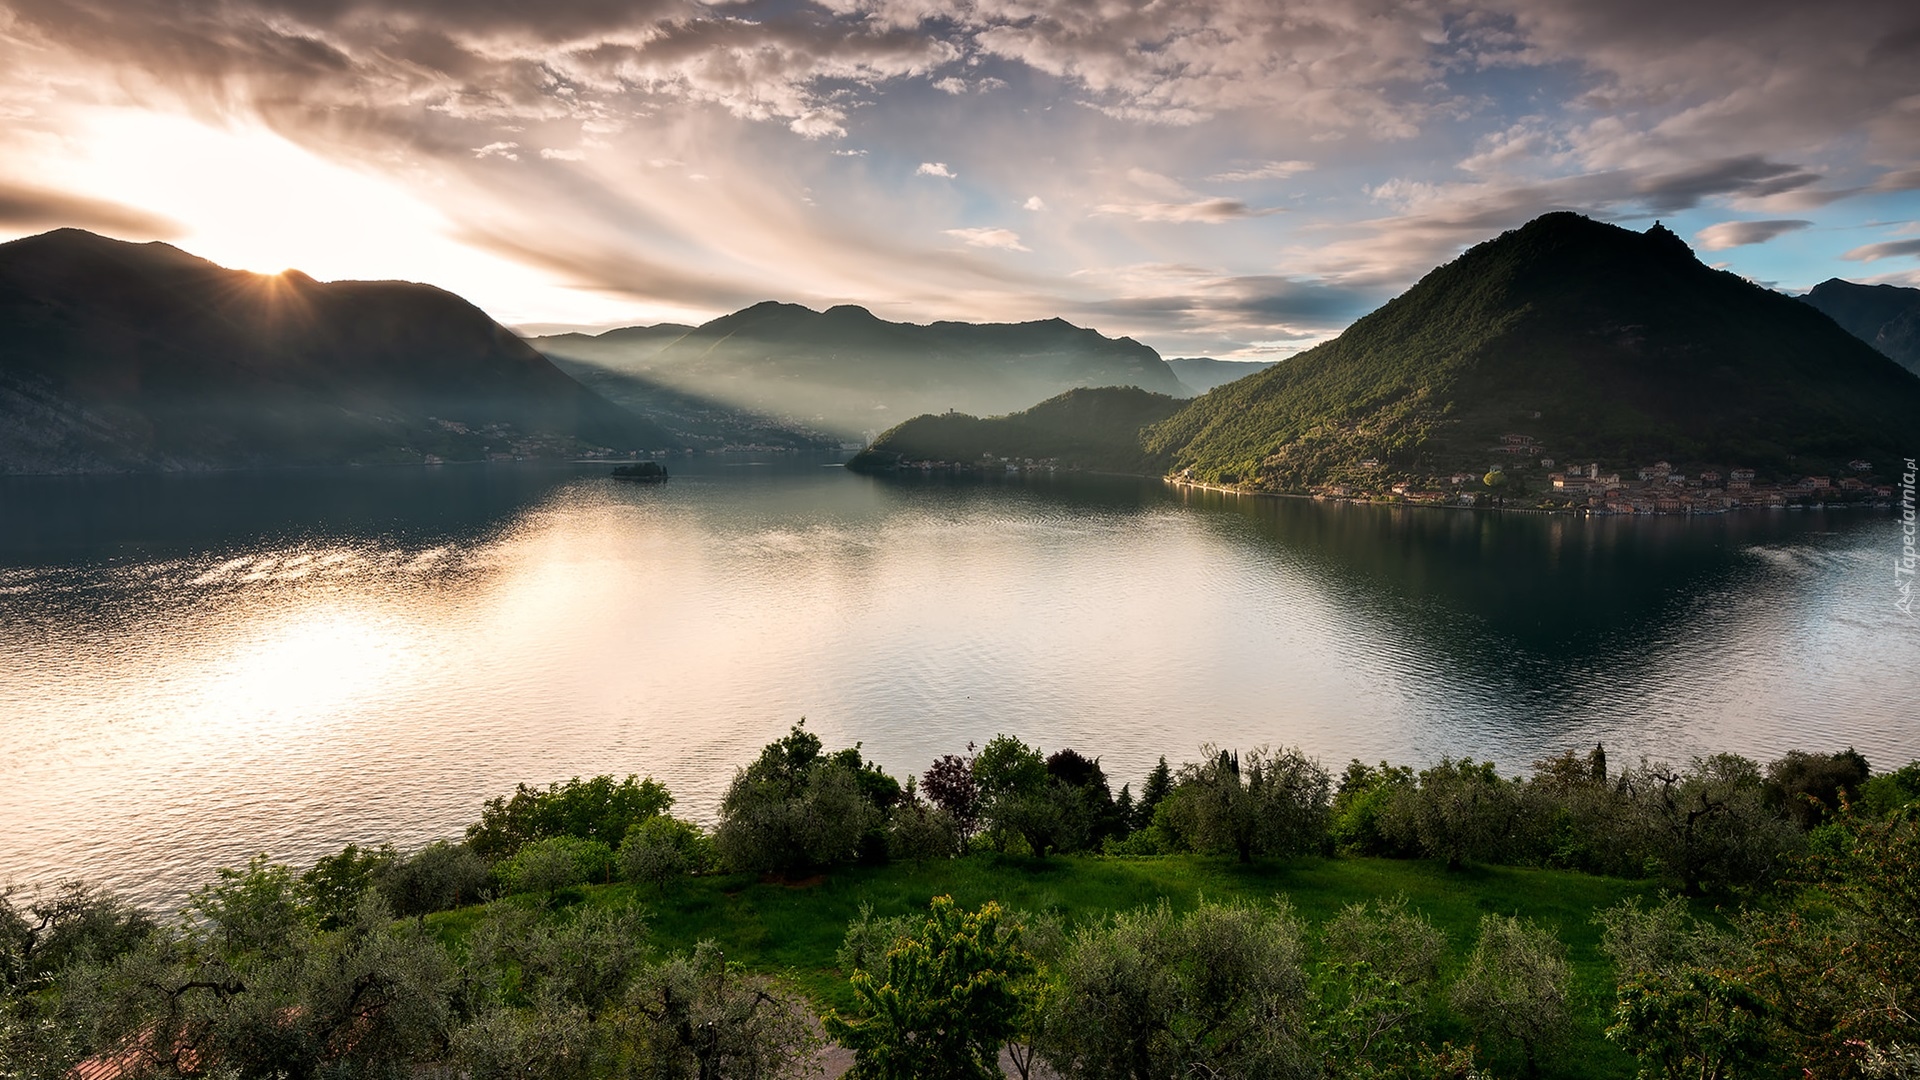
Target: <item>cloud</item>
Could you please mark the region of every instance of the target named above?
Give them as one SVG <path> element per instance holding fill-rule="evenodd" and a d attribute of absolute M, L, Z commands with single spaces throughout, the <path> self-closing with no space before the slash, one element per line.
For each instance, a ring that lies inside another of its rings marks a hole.
<path fill-rule="evenodd" d="M 174 238 L 184 231 L 179 224 L 163 216 L 113 201 L 97 199 L 0 180 L 0 228 L 21 229 L 40 229 L 58 227 L 75 227 L 101 232 L 148 238 Z"/>
<path fill-rule="evenodd" d="M 945 93 L 952 95 L 958 95 L 966 93 L 968 88 L 966 82 L 961 78 L 950 76 L 938 80 L 932 83 L 933 87 Z"/>
<path fill-rule="evenodd" d="M 1872 262 L 1880 259 L 1907 256 L 1920 256 L 1920 239 L 1881 242 L 1857 247 L 1844 253 L 1841 258 L 1850 261 Z"/>
<path fill-rule="evenodd" d="M 1029 197 L 1022 205 L 1025 210 L 1032 212 L 1046 212 L 1049 208 L 1039 195 L 1034 195 Z"/>
<path fill-rule="evenodd" d="M 1695 238 L 1702 249 L 1716 251 L 1767 242 L 1781 235 L 1811 227 L 1815 223 L 1802 219 L 1780 220 L 1728 221 L 1707 226 L 1696 233 Z"/>
<path fill-rule="evenodd" d="M 1032 250 L 1022 244 L 1019 236 L 1011 230 L 997 227 L 969 227 L 943 230 L 945 234 L 961 239 L 967 246 L 1026 252 Z"/>
<path fill-rule="evenodd" d="M 551 148 L 542 148 L 539 155 L 542 159 L 578 162 L 586 159 L 583 151 Z"/>
<path fill-rule="evenodd" d="M 944 162 L 922 162 L 915 171 L 915 176 L 928 176 L 949 179 L 957 179 L 957 174 L 951 171 Z"/>
<path fill-rule="evenodd" d="M 1172 203 L 1114 203 L 1099 205 L 1092 211 L 1097 215 L 1125 217 L 1148 223 L 1197 223 L 1214 224 L 1280 213 L 1276 208 L 1254 208 L 1239 200 L 1224 198 L 1204 198 L 1192 202 Z"/>
<path fill-rule="evenodd" d="M 1286 179 L 1312 170 L 1315 166 L 1312 162 L 1293 160 L 1270 162 L 1258 167 L 1231 171 L 1214 175 L 1207 178 L 1213 182 L 1232 183 L 1276 179 Z"/>
<path fill-rule="evenodd" d="M 492 156 L 498 156 L 510 161 L 518 161 L 520 156 L 516 152 L 520 144 L 512 141 L 496 141 L 483 146 L 473 148 L 472 153 L 475 158 L 484 158 Z"/>

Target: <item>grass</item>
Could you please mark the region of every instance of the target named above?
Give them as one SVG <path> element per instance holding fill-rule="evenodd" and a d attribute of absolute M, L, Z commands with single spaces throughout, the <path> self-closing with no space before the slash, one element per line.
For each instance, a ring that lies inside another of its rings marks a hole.
<path fill-rule="evenodd" d="M 971 909 L 991 899 L 1016 910 L 1056 912 L 1073 923 L 1165 900 L 1180 911 L 1204 900 L 1265 900 L 1284 894 L 1316 934 L 1321 924 L 1349 904 L 1402 894 L 1445 935 L 1450 950 L 1441 981 L 1449 982 L 1463 964 L 1485 913 L 1518 914 L 1550 927 L 1565 941 L 1574 973 L 1573 1006 L 1578 1026 L 1573 1041 L 1545 1067 L 1545 1075 L 1576 1080 L 1632 1077 L 1635 1063 L 1601 1036 L 1614 996 L 1612 967 L 1601 951 L 1593 914 L 1630 896 L 1650 896 L 1652 884 L 1551 870 L 1476 866 L 1451 873 L 1435 862 L 1360 858 L 1264 860 L 1245 867 L 1229 860 L 1198 856 L 1025 858 L 983 854 L 963 859 L 840 868 L 827 875 L 792 883 L 736 874 L 682 879 L 661 890 L 619 883 L 574 893 L 567 901 L 599 906 L 639 902 L 647 907 L 654 944 L 663 951 L 686 951 L 702 940 L 715 940 L 733 961 L 792 983 L 821 1009 L 850 1007 L 853 998 L 834 958 L 848 925 L 866 902 L 878 917 L 923 912 L 932 897 L 945 894 Z M 441 936 L 459 940 L 481 919 L 481 908 L 468 908 L 432 917 Z M 1439 1037 L 1463 1044 L 1473 1039 L 1443 1008 L 1436 1026 Z M 1498 1075 L 1517 1075 L 1518 1063 L 1495 1053 L 1485 1054 Z"/>

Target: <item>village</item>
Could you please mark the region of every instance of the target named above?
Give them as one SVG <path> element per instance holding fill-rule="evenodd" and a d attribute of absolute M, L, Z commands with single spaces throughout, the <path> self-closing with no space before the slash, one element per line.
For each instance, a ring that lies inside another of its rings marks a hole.
<path fill-rule="evenodd" d="M 1422 481 L 1384 478 L 1378 485 L 1365 483 L 1364 474 L 1385 471 L 1378 459 L 1364 459 L 1358 465 L 1359 478 L 1314 488 L 1314 496 L 1324 499 L 1403 502 L 1434 505 L 1497 506 L 1605 514 L 1709 514 L 1741 509 L 1891 501 L 1894 488 L 1875 480 L 1872 461 L 1854 458 L 1839 475 L 1807 475 L 1784 481 L 1759 479 L 1753 467 L 1711 465 L 1686 471 L 1663 459 L 1621 471 L 1596 462 L 1559 464 L 1531 435 L 1509 434 L 1490 453 L 1494 456 L 1483 473 L 1459 472 Z"/>

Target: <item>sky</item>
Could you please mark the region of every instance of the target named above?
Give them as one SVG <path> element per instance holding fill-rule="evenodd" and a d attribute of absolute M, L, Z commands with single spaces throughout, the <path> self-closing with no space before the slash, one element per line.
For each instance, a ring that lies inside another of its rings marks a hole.
<path fill-rule="evenodd" d="M 1798 292 L 1830 277 L 1920 286 L 1920 5 L 1908 0 L 1499 0 L 832 0 L 720 3 L 677 0 L 0 0 L 0 241 L 71 225 L 130 240 L 165 240 L 226 265 L 269 273 L 294 266 L 320 278 L 421 279 L 453 290 L 526 332 L 704 320 L 761 300 L 861 304 L 895 321 L 1067 319 L 1177 355 L 1273 360 L 1320 342 L 1466 248 L 1550 210 L 1572 209 L 1638 229 L 1663 220 L 1710 262 L 1772 287 Z"/>

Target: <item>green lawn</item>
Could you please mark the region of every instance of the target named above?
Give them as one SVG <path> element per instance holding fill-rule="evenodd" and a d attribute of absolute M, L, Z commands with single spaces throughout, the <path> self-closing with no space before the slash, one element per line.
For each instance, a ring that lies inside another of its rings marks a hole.
<path fill-rule="evenodd" d="M 992 899 L 1018 910 L 1052 910 L 1073 921 L 1167 900 L 1178 910 L 1205 900 L 1262 900 L 1283 893 L 1314 929 L 1347 904 L 1401 893 L 1447 937 L 1452 953 L 1442 981 L 1450 979 L 1472 945 L 1481 915 L 1491 912 L 1522 915 L 1553 927 L 1568 946 L 1577 981 L 1574 990 L 1579 1034 L 1546 1075 L 1570 1078 L 1632 1077 L 1633 1062 L 1601 1037 L 1613 998 L 1612 967 L 1601 952 L 1593 913 L 1630 896 L 1651 896 L 1653 885 L 1560 871 L 1477 866 L 1450 873 L 1434 862 L 1353 858 L 1266 860 L 1245 867 L 1224 859 L 1190 856 L 1138 858 L 1062 857 L 1044 861 L 984 854 L 964 859 L 843 868 L 794 885 L 739 875 L 682 879 L 662 892 L 623 884 L 588 889 L 583 902 L 596 905 L 639 901 L 647 907 L 655 943 L 664 950 L 685 951 L 704 938 L 717 941 L 734 962 L 789 980 L 822 1007 L 848 1007 L 852 1000 L 844 975 L 835 969 L 835 951 L 863 901 L 881 916 L 922 912 L 933 896 L 947 894 L 969 909 Z M 443 934 L 456 939 L 479 918 L 479 909 L 463 909 L 433 919 Z M 1442 1021 L 1441 1037 L 1465 1043 L 1472 1036 Z M 1500 1076 L 1516 1075 L 1519 1067 L 1495 1056 L 1489 1061 Z"/>

